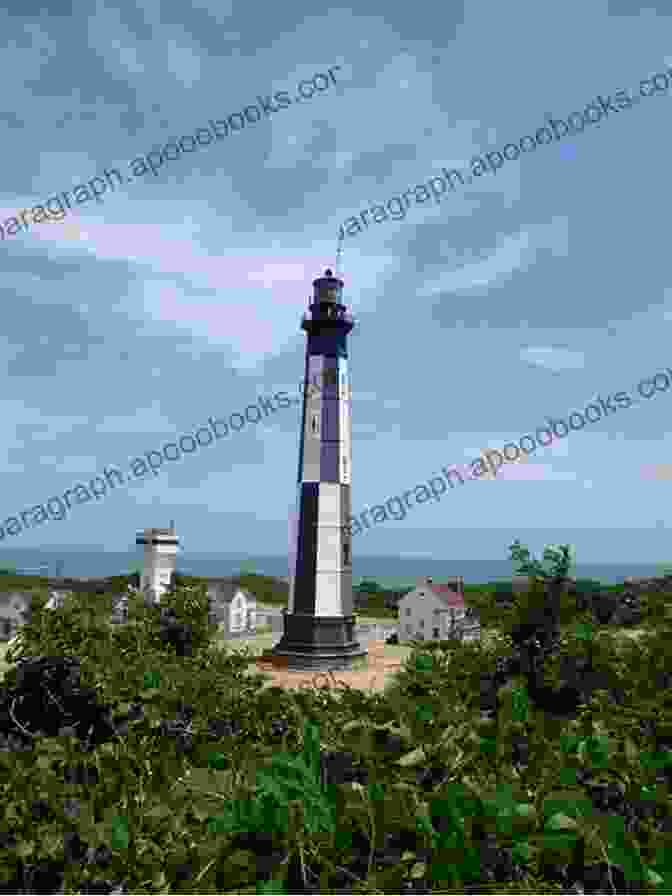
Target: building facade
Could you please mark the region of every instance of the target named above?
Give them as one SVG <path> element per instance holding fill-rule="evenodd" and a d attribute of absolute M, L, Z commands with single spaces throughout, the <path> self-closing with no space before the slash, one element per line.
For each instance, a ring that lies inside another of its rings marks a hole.
<path fill-rule="evenodd" d="M 14 591 L 0 592 L 0 642 L 8 641 L 15 637 L 21 625 L 31 621 L 33 609 L 33 591 L 28 590 L 24 591 Z M 63 606 L 65 598 L 73 592 L 64 590 L 60 591 L 50 590 L 48 599 L 45 605 L 45 609 L 57 609 Z"/>
<path fill-rule="evenodd" d="M 169 528 L 149 528 L 138 534 L 136 538 L 136 545 L 144 545 L 144 562 L 140 582 L 140 589 L 146 596 L 148 603 L 158 604 L 166 591 L 173 586 L 176 566 L 176 559 L 179 543 L 173 523 Z"/>
<path fill-rule="evenodd" d="M 221 637 L 234 639 L 238 637 L 254 635 L 256 631 L 257 621 L 257 607 L 256 600 L 250 592 L 238 585 L 234 578 L 207 578 L 207 587 L 210 624 L 218 624 Z"/>
<path fill-rule="evenodd" d="M 16 635 L 20 626 L 30 618 L 32 599 L 32 591 L 9 591 L 0 593 L 0 641 L 9 641 Z"/>
<path fill-rule="evenodd" d="M 434 583 L 431 578 L 422 578 L 416 588 L 400 599 L 398 606 L 399 613 L 397 632 L 400 643 L 416 640 L 442 640 L 455 637 L 467 641 L 480 639 L 480 624 L 476 616 L 466 604 L 464 600 L 464 587 L 462 578 L 451 579 L 444 583 Z"/>

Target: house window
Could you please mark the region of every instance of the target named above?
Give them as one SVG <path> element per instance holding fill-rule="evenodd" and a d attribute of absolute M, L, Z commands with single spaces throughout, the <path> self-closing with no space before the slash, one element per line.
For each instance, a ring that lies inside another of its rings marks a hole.
<path fill-rule="evenodd" d="M 433 630 L 433 638 L 438 639 L 439 637 L 439 629 L 438 627 L 434 627 Z"/>
<path fill-rule="evenodd" d="M 405 613 L 406 616 L 410 616 L 411 614 L 411 610 L 410 608 L 406 608 Z"/>
<path fill-rule="evenodd" d="M 239 612 L 234 615 L 234 628 L 240 628 L 242 624 L 242 613 Z"/>
<path fill-rule="evenodd" d="M 434 609 L 433 614 L 436 617 L 438 617 L 440 612 L 441 611 L 437 608 L 438 609 Z"/>
<path fill-rule="evenodd" d="M 410 624 L 406 624 L 406 633 L 409 634 L 410 634 L 411 630 L 411 626 Z"/>
<path fill-rule="evenodd" d="M 419 622 L 420 627 L 423 628 L 424 628 L 424 619 L 420 619 Z"/>

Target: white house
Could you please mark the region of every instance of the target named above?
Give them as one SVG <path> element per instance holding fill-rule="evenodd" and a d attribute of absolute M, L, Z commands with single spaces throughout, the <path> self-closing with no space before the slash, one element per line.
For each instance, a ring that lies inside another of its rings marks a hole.
<path fill-rule="evenodd" d="M 32 597 L 32 591 L 0 592 L 0 641 L 9 641 L 16 635 L 20 627 L 30 616 Z"/>
<path fill-rule="evenodd" d="M 32 619 L 32 612 L 33 590 L 22 591 L 0 592 L 0 641 L 9 641 L 15 637 L 23 623 Z M 65 599 L 71 592 L 61 592 L 50 590 L 48 600 L 45 605 L 45 609 L 57 609 L 63 606 Z"/>
<path fill-rule="evenodd" d="M 256 632 L 256 598 L 248 591 L 240 586 L 234 578 L 207 578 L 207 591 L 209 603 L 209 616 L 211 624 L 218 624 L 223 637 L 235 637 Z"/>
<path fill-rule="evenodd" d="M 430 577 L 420 579 L 416 588 L 400 599 L 399 603 L 398 636 L 400 643 L 415 640 L 440 640 L 457 637 L 465 641 L 480 639 L 480 623 L 469 607 L 465 604 L 463 578 L 450 579 L 444 583 L 434 583 Z"/>

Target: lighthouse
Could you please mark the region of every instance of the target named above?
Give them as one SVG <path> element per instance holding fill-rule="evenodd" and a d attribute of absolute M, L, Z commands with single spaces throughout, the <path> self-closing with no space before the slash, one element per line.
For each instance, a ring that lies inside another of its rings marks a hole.
<path fill-rule="evenodd" d="M 342 300 L 343 282 L 326 269 L 324 276 L 313 281 L 313 296 L 308 312 L 303 315 L 301 327 L 307 334 L 299 455 L 297 499 L 290 555 L 290 582 L 289 605 L 283 612 L 284 635 L 270 652 L 290 669 L 348 669 L 354 660 L 367 657 L 367 651 L 356 641 L 352 586 L 352 538 L 349 527 L 351 512 L 351 397 L 346 338 L 355 325 Z"/>

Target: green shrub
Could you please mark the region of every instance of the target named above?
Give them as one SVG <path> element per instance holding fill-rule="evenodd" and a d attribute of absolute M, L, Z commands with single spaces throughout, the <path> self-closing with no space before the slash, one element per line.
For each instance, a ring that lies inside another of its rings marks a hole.
<path fill-rule="evenodd" d="M 180 625 L 190 626 L 195 650 L 185 657 L 161 639 L 162 613 L 135 594 L 129 598 L 129 624 L 109 625 L 110 595 L 73 595 L 61 611 L 45 611 L 46 593 L 37 599 L 33 620 L 22 629 L 23 655 L 78 656 L 82 683 L 112 708 L 117 734 L 86 753 L 72 734 L 38 738 L 30 752 L 0 750 L 0 886 L 11 892 L 82 892 L 86 883 L 104 878 L 124 882 L 132 893 L 410 892 L 414 880 L 426 892 L 554 893 L 571 890 L 571 881 L 558 878 L 570 868 L 600 882 L 589 889 L 626 892 L 624 876 L 644 878 L 635 892 L 668 892 L 672 883 L 669 848 L 672 713 L 665 697 L 670 685 L 667 653 L 672 626 L 666 614 L 637 642 L 620 643 L 611 632 L 585 622 L 565 625 L 561 650 L 544 661 L 546 687 L 557 689 L 577 669 L 582 682 L 591 674 L 608 689 L 595 689 L 573 715 L 560 718 L 539 708 L 528 692 L 523 674 L 495 675 L 515 658 L 513 646 L 502 637 L 494 647 L 448 640 L 416 642 L 392 686 L 380 693 L 320 687 L 283 690 L 254 672 L 250 651 L 212 644 L 203 584 L 181 582 L 163 603 Z M 17 686 L 18 665 L 13 662 L 4 686 Z M 0 721 L 5 707 L 20 715 L 22 704 L 0 703 Z M 485 718 L 481 710 L 489 693 L 494 710 Z M 531 613 L 539 609 L 537 591 L 526 605 Z M 54 680 L 52 698 L 63 700 Z M 66 879 L 56 880 L 60 861 Z M 522 601 L 517 622 L 525 621 Z M 622 690 L 618 701 L 608 688 Z"/>

